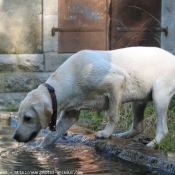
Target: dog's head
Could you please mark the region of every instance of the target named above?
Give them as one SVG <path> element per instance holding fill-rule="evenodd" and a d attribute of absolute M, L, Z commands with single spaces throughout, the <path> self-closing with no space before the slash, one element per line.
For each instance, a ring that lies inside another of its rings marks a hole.
<path fill-rule="evenodd" d="M 27 142 L 35 138 L 41 129 L 45 129 L 49 124 L 51 117 L 52 112 L 52 108 L 48 99 L 39 89 L 37 89 L 27 94 L 26 98 L 21 102 L 18 113 L 19 119 L 19 124 L 14 133 L 13 136 L 14 139 L 19 142 Z"/>

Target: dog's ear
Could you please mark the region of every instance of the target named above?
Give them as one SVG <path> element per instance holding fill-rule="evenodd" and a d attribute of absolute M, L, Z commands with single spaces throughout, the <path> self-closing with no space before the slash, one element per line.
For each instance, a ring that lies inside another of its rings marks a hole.
<path fill-rule="evenodd" d="M 34 104 L 32 105 L 39 118 L 40 123 L 43 129 L 47 128 L 48 127 L 51 120 L 51 116 L 53 112 L 52 107 L 42 103 L 36 103 L 38 104 Z"/>

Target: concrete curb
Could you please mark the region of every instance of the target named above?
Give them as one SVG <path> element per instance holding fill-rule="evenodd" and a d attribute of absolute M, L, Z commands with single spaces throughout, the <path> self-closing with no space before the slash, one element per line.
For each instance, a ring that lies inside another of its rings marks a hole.
<path fill-rule="evenodd" d="M 140 143 L 133 142 L 129 140 L 125 139 L 117 138 L 113 137 L 110 139 L 95 139 L 92 134 L 85 135 L 80 133 L 76 135 L 73 133 L 68 139 L 72 140 L 70 141 L 81 143 L 90 146 L 94 147 L 94 148 L 103 153 L 107 153 L 111 155 L 112 156 L 123 159 L 123 160 L 131 162 L 136 164 L 154 168 L 162 170 L 171 173 L 175 173 L 175 162 L 171 162 L 167 160 L 166 153 L 167 152 L 161 151 L 161 153 L 157 150 L 150 148 L 147 147 Z"/>

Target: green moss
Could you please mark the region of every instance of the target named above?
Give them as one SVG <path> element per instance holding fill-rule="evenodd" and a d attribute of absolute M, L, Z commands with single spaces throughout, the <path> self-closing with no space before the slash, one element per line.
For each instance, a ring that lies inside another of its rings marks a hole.
<path fill-rule="evenodd" d="M 16 111 L 17 110 L 15 106 L 16 105 L 11 105 L 7 107 L 7 111 L 12 112 L 12 111 Z"/>

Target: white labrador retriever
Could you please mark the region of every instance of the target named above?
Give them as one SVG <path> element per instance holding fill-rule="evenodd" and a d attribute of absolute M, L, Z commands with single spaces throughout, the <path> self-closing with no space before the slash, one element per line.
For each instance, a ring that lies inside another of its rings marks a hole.
<path fill-rule="evenodd" d="M 119 137 L 131 138 L 142 132 L 144 129 L 144 111 L 146 106 L 149 101 L 153 101 L 156 109 L 157 123 L 156 135 L 155 139 L 148 144 L 148 146 L 153 146 L 155 142 L 161 142 L 165 137 L 168 132 L 167 123 L 166 119 L 168 106 L 171 99 L 175 93 L 175 56 L 159 48 L 151 47 L 132 47 L 109 51 L 95 51 L 87 50 L 81 51 L 73 55 L 54 72 L 46 82 L 53 87 L 54 87 L 58 105 L 57 109 L 61 114 L 56 126 L 57 132 L 50 132 L 43 140 L 40 145 L 43 147 L 50 145 L 74 123 L 78 120 L 80 111 L 82 109 L 87 109 L 104 110 L 109 109 L 109 120 L 105 129 L 96 133 L 95 136 L 98 138 L 108 138 L 112 135 L 117 123 L 119 119 L 119 109 L 121 103 L 132 102 L 133 114 L 133 123 L 132 127 L 129 131 L 116 135 Z M 49 125 L 53 111 L 51 98 L 47 88 L 42 84 L 36 89 L 29 93 L 20 105 L 19 112 L 20 123 L 15 132 L 13 138 L 20 142 L 27 142 L 36 137 L 41 128 L 45 128 Z"/>

